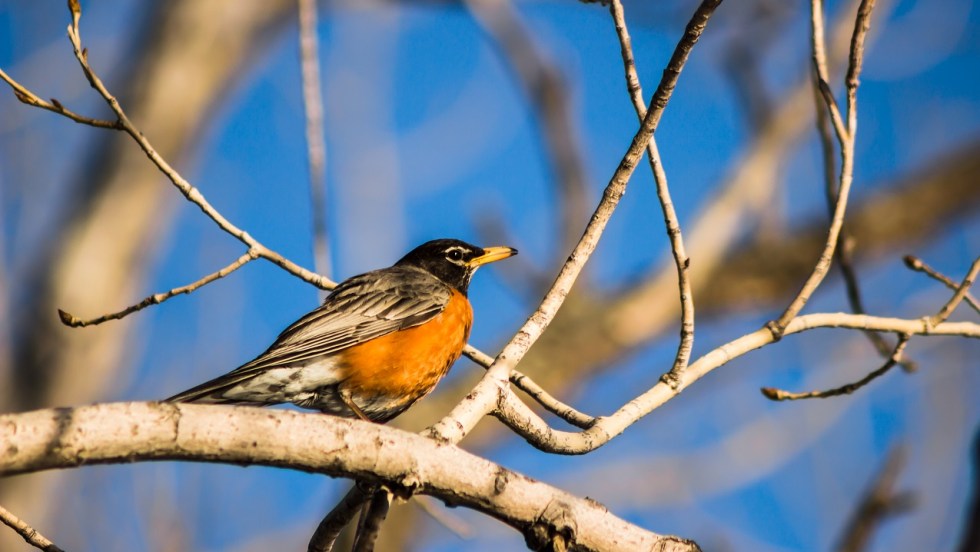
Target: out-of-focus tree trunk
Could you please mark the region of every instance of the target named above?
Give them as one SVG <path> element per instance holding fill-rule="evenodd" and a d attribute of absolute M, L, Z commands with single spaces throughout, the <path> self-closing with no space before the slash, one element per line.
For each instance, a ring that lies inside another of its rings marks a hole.
<path fill-rule="evenodd" d="M 147 270 L 160 243 L 160 236 L 168 231 L 179 195 L 126 134 L 89 128 L 94 146 L 75 171 L 74 197 L 50 238 L 51 247 L 36 265 L 31 289 L 17 291 L 26 298 L 13 341 L 12 387 L 18 394 L 0 397 L 0 411 L 16 411 L 47 406 L 77 404 L 104 398 L 119 370 L 129 340 L 130 320 L 82 329 L 67 328 L 60 323 L 56 309 L 63 308 L 84 317 L 101 314 L 150 291 L 146 289 Z M 240 3 L 227 0 L 183 0 L 149 5 L 138 44 L 132 44 L 131 71 L 109 85 L 139 128 L 149 137 L 160 154 L 178 165 L 217 102 L 256 52 L 266 46 L 266 39 L 295 7 L 290 1 Z M 42 526 L 51 501 L 45 499 L 53 474 L 5 480 L 0 490 L 0 501 Z M 14 533 L 0 532 L 0 550 L 12 550 L 24 544 Z M 100 68 L 97 50 L 90 53 L 94 67 Z M 51 14 L 69 21 L 66 9 Z"/>

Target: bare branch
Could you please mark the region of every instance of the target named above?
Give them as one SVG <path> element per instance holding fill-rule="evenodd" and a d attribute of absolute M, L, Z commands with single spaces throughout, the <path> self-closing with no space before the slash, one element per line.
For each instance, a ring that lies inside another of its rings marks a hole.
<path fill-rule="evenodd" d="M 63 310 L 58 310 L 61 321 L 66 325 L 72 327 L 82 327 L 101 324 L 111 320 L 117 320 L 150 306 L 159 304 L 178 295 L 190 293 L 211 282 L 226 276 L 258 257 L 258 251 L 251 249 L 227 266 L 190 284 L 172 289 L 164 293 L 160 293 L 148 296 L 140 302 L 120 311 L 103 315 L 96 318 L 85 320 L 77 317 Z"/>
<path fill-rule="evenodd" d="M 857 116 L 856 95 L 859 75 L 864 53 L 864 40 L 870 25 L 870 17 L 876 0 L 862 0 L 859 7 L 851 43 L 849 67 L 846 80 L 847 88 L 847 114 L 848 118 L 846 131 L 836 123 L 838 137 L 841 147 L 841 159 L 840 182 L 837 193 L 837 200 L 824 249 L 809 277 L 796 297 L 777 320 L 770 322 L 767 326 L 777 338 L 781 336 L 784 328 L 802 309 L 828 272 L 837 246 L 843 222 L 853 177 L 855 136 L 857 129 Z M 835 105 L 825 81 L 821 78 L 818 84 L 826 99 L 833 120 Z M 822 19 L 822 13 L 814 11 L 814 19 Z M 820 0 L 814 0 L 814 8 L 820 8 Z M 822 28 L 822 23 L 814 26 L 814 32 Z"/>
<path fill-rule="evenodd" d="M 794 400 L 816 398 L 826 398 L 852 393 L 889 371 L 893 366 L 901 361 L 902 353 L 911 335 L 907 334 L 900 334 L 898 342 L 894 350 L 883 366 L 869 374 L 860 380 L 834 389 L 796 393 L 769 387 L 761 389 L 762 394 L 772 400 Z M 974 262 L 961 284 L 955 287 L 956 291 L 953 296 L 940 310 L 935 316 L 925 318 L 926 325 L 942 323 L 962 300 L 980 271 L 980 256 Z M 913 265 L 907 257 L 907 264 Z"/>
<path fill-rule="evenodd" d="M 27 543 L 35 548 L 48 552 L 65 552 L 28 524 L 1 506 L 0 507 L 0 522 L 8 526 L 18 533 Z"/>
<path fill-rule="evenodd" d="M 82 45 L 79 24 L 79 12 L 73 12 L 73 23 L 68 26 L 68 34 L 76 57 L 89 83 L 103 98 L 117 117 L 117 122 L 110 128 L 117 128 L 129 134 L 153 163 L 158 167 L 189 201 L 193 203 L 220 228 L 243 243 L 251 250 L 255 250 L 258 256 L 270 261 L 290 273 L 306 281 L 323 289 L 330 289 L 335 285 L 331 280 L 303 268 L 263 245 L 247 233 L 230 222 L 207 201 L 201 192 L 182 177 L 153 147 L 148 140 L 135 126 L 130 120 L 115 97 L 110 93 L 89 64 L 87 51 Z"/>
<path fill-rule="evenodd" d="M 804 392 L 790 392 L 770 387 L 765 387 L 761 389 L 762 394 L 769 399 L 776 401 L 796 400 L 818 398 L 827 398 L 850 394 L 863 387 L 884 374 L 901 361 L 902 354 L 910 336 L 906 334 L 901 334 L 892 354 L 881 367 L 871 372 L 860 380 L 833 389 Z"/>
<path fill-rule="evenodd" d="M 595 423 L 595 418 L 579 411 L 555 398 L 529 377 L 515 369 L 511 371 L 510 382 L 530 396 L 548 411 L 560 417 L 567 422 L 580 428 L 586 429 Z M 485 368 L 489 368 L 495 359 L 468 344 L 464 349 L 464 354 L 474 362 Z"/>
<path fill-rule="evenodd" d="M 207 405 L 147 403 L 114 403 L 67 409 L 51 409 L 0 416 L 0 476 L 85 465 L 154 460 L 184 460 L 272 466 L 338 476 L 360 478 L 437 497 L 451 504 L 469 507 L 488 514 L 531 538 L 542 526 L 553 534 L 567 534 L 572 523 L 574 544 L 579 549 L 633 552 L 640 550 L 698 550 L 695 543 L 650 532 L 612 515 L 605 507 L 590 499 L 582 499 L 454 447 L 386 426 L 328 416 L 275 409 Z"/>
<path fill-rule="evenodd" d="M 824 26 L 823 0 L 811 0 L 811 43 L 815 85 L 819 95 L 823 97 L 827 111 L 823 113 L 830 115 L 839 138 L 847 135 L 842 116 L 838 105 L 829 86 L 830 79 L 827 56 Z M 818 114 L 822 111 L 818 107 Z"/>
<path fill-rule="evenodd" d="M 780 162 L 809 125 L 812 117 L 812 85 L 808 80 L 794 86 L 760 130 L 733 174 L 686 232 L 686 245 L 699 253 L 691 267 L 692 279 L 702 312 L 707 308 L 717 311 L 750 302 L 755 309 L 762 302 L 784 302 L 783 296 L 795 291 L 811 269 L 826 234 L 826 225 L 810 227 L 778 243 L 737 243 L 746 216 L 768 210 Z M 537 383 L 554 392 L 612 365 L 613 361 L 658 335 L 680 315 L 676 303 L 662 300 L 677 289 L 674 263 L 653 273 L 644 281 L 612 295 L 573 294 L 567 307 L 538 343 L 521 362 L 522 373 L 533 375 Z M 970 213 L 980 195 L 972 177 L 980 168 L 973 148 L 952 160 L 938 162 L 929 171 L 909 179 L 909 189 L 897 199 L 876 199 L 866 213 L 858 211 L 858 222 L 868 222 L 854 226 L 877 251 L 891 244 L 921 236 L 925 228 L 934 228 L 950 218 L 933 212 Z M 408 420 L 431 419 L 455 406 L 455 397 L 467 394 L 473 384 L 463 381 L 449 391 L 414 406 Z M 829 52 L 833 60 L 845 60 L 852 21 L 841 19 L 834 26 Z M 728 286 L 712 285 L 723 272 Z M 877 213 L 887 205 L 890 217 Z M 900 223 L 914 218 L 918 224 Z"/>
<path fill-rule="evenodd" d="M 964 298 L 980 272 L 980 256 L 972 264 L 967 274 L 957 288 L 954 294 L 935 315 L 928 319 L 930 324 L 934 325 L 945 321 L 952 312 Z"/>
<path fill-rule="evenodd" d="M 680 339 L 674 361 L 669 373 L 664 376 L 668 383 L 676 381 L 677 375 L 687 367 L 693 347 L 695 318 L 693 295 L 689 272 L 690 260 L 686 253 L 680 224 L 670 196 L 666 173 L 661 160 L 655 138 L 651 136 L 647 149 L 648 158 L 653 175 L 677 272 L 681 313 Z M 643 100 L 641 84 L 638 77 L 622 4 L 620 0 L 611 0 L 610 9 L 620 44 L 626 77 L 627 89 L 637 115 L 642 124 L 647 109 Z"/>
<path fill-rule="evenodd" d="M 937 271 L 917 257 L 910 255 L 905 255 L 903 259 L 907 267 L 911 269 L 925 274 L 939 281 L 954 291 L 958 289 L 959 285 L 955 282 L 943 274 Z M 980 304 L 968 291 L 964 296 L 964 300 L 975 310 L 980 314 Z"/>
<path fill-rule="evenodd" d="M 298 0 L 299 8 L 300 50 L 304 106 L 306 117 L 306 137 L 308 148 L 308 158 L 312 220 L 314 265 L 317 273 L 328 276 L 331 272 L 329 243 L 327 233 L 326 213 L 327 203 L 326 176 L 326 148 L 324 140 L 323 112 L 317 29 L 317 13 L 316 0 Z"/>
<path fill-rule="evenodd" d="M 829 216 L 832 222 L 835 207 L 839 199 L 835 161 L 834 142 L 830 125 L 832 116 L 838 136 L 844 135 L 841 125 L 840 115 L 835 99 L 826 97 L 829 90 L 826 84 L 830 80 L 824 34 L 824 21 L 822 0 L 812 0 L 811 9 L 812 33 L 812 44 L 814 67 L 814 89 L 817 130 L 821 145 L 825 182 L 825 193 Z M 835 251 L 835 260 L 845 282 L 846 294 L 852 310 L 855 314 L 865 314 L 858 278 L 853 260 L 854 241 L 847 231 L 847 225 L 841 231 Z M 893 347 L 880 334 L 873 332 L 863 332 L 881 356 L 887 358 L 891 353 Z M 916 367 L 913 360 L 904 359 L 899 362 L 908 371 L 914 371 Z"/>
<path fill-rule="evenodd" d="M 78 123 L 106 129 L 121 130 L 118 121 L 111 121 L 92 118 L 80 115 L 66 108 L 58 101 L 53 98 L 50 102 L 44 100 L 14 80 L 0 68 L 0 78 L 4 81 L 11 87 L 16 98 L 23 103 L 62 115 Z"/>
<path fill-rule="evenodd" d="M 662 381 L 624 405 L 611 415 L 598 417 L 594 425 L 581 433 L 565 432 L 552 429 L 511 393 L 503 393 L 493 415 L 536 447 L 544 451 L 562 454 L 584 454 L 603 445 L 641 418 L 663 405 L 706 374 L 751 351 L 772 343 L 778 340 L 768 328 L 761 328 L 714 349 L 693 362 L 680 378 L 676 387 Z M 926 318 L 914 320 L 839 313 L 820 313 L 795 317 L 785 329 L 784 336 L 817 328 L 842 328 L 891 332 L 902 334 L 930 336 L 951 335 L 980 339 L 980 324 L 969 322 L 945 322 L 933 327 Z"/>
<path fill-rule="evenodd" d="M 639 129 L 613 175 L 580 240 L 560 270 L 552 286 L 536 310 L 508 343 L 477 387 L 444 418 L 429 430 L 429 436 L 450 442 L 457 442 L 470 432 L 483 415 L 492 411 L 505 390 L 511 371 L 541 335 L 557 313 L 582 269 L 597 245 L 602 233 L 624 193 L 628 182 L 651 137 L 654 133 L 682 69 L 712 14 L 722 0 L 705 0 L 696 11 L 679 42 L 650 103 L 650 107 Z"/>

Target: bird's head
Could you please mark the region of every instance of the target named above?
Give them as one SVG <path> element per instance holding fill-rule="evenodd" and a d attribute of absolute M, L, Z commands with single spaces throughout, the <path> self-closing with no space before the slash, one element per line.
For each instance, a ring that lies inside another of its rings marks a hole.
<path fill-rule="evenodd" d="M 480 266 L 516 255 L 518 250 L 504 246 L 498 246 L 483 248 L 455 239 L 439 239 L 424 243 L 411 251 L 396 263 L 396 266 L 411 266 L 420 268 L 430 273 L 459 291 L 465 295 L 472 276 Z"/>

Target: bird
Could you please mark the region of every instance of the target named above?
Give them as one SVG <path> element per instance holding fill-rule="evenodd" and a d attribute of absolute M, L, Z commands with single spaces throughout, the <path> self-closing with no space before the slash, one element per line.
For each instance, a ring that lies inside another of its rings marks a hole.
<path fill-rule="evenodd" d="M 351 277 L 337 285 L 318 307 L 287 327 L 264 353 L 228 373 L 170 397 L 164 402 L 226 404 L 264 406 L 288 403 L 337 416 L 386 424 L 433 390 L 460 356 L 469 336 L 474 316 L 467 292 L 472 278 L 478 267 L 516 255 L 518 250 L 506 246 L 480 247 L 455 239 L 436 239 L 419 245 L 391 266 Z"/>

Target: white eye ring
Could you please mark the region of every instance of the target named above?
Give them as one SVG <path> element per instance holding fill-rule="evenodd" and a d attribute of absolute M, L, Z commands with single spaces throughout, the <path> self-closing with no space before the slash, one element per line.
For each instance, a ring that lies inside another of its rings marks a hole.
<path fill-rule="evenodd" d="M 448 251 L 446 255 L 447 259 L 453 262 L 461 261 L 463 257 L 463 252 L 458 248 L 453 248 Z"/>

